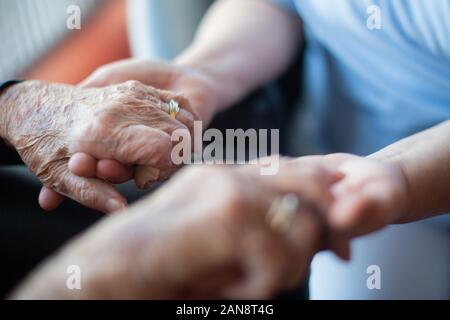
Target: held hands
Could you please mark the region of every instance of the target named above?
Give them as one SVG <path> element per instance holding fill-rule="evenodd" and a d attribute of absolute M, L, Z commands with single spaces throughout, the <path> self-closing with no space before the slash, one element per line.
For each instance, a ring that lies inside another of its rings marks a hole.
<path fill-rule="evenodd" d="M 333 202 L 330 186 L 338 177 L 320 165 L 304 160 L 284 161 L 279 175 L 268 177 L 260 176 L 257 169 L 247 166 L 236 168 L 198 166 L 187 168 L 151 196 L 130 207 L 127 214 L 110 216 L 78 239 L 51 261 L 17 291 L 13 297 L 19 298 L 150 299 L 193 298 L 269 298 L 274 294 L 298 285 L 304 278 L 314 253 L 323 247 L 324 227 L 322 213 L 330 209 Z M 298 212 L 290 220 L 289 227 L 281 231 L 272 227 L 267 215 L 274 202 L 285 194 L 295 195 L 301 200 Z M 77 264 L 83 271 L 83 289 L 72 291 L 65 289 L 64 280 L 60 278 L 67 264 Z"/>
<path fill-rule="evenodd" d="M 206 126 L 216 111 L 218 102 L 217 83 L 209 76 L 199 70 L 162 62 L 141 61 L 132 59 L 113 63 L 100 68 L 81 84 L 81 88 L 99 88 L 121 83 L 131 80 L 138 81 L 146 85 L 173 92 L 182 92 L 184 96 L 177 96 L 176 100 L 178 101 L 189 119 L 178 119 L 192 131 L 192 120 L 202 120 Z M 132 163 L 137 166 L 134 172 L 130 174 L 130 167 L 116 158 L 105 159 L 86 152 L 78 152 L 71 156 L 70 166 L 73 173 L 81 177 L 88 178 L 106 179 L 114 183 L 121 183 L 134 178 L 138 187 L 143 188 L 149 187 L 154 182 L 166 179 L 175 171 L 174 167 L 168 170 L 149 165 L 141 166 L 137 163 Z M 40 198 L 41 206 L 49 210 L 56 208 L 62 202 L 63 197 L 53 190 L 43 187 Z M 169 127 L 164 131 L 170 134 L 173 130 Z M 161 119 L 163 127 L 165 126 L 164 119 Z M 147 148 L 152 147 L 147 144 Z"/>
<path fill-rule="evenodd" d="M 373 231 L 395 221 L 403 212 L 407 198 L 407 183 L 400 167 L 396 164 L 344 154 L 336 154 L 321 157 L 307 157 L 322 163 L 332 170 L 339 172 L 343 175 L 343 179 L 333 187 L 333 193 L 337 200 L 329 214 L 330 225 L 351 237 Z M 156 62 L 129 60 L 125 60 L 101 68 L 85 81 L 84 86 L 103 86 L 124 81 L 131 78 L 151 86 L 182 93 L 191 101 L 191 114 L 198 115 L 204 121 L 208 121 L 220 105 L 223 88 L 214 77 L 204 72 L 170 64 Z"/>
<path fill-rule="evenodd" d="M 221 86 L 215 78 L 207 73 L 197 69 L 182 66 L 171 63 L 142 60 L 130 59 L 109 64 L 101 67 L 97 70 L 80 85 L 83 87 L 102 87 L 124 82 L 131 80 L 136 80 L 146 85 L 164 90 L 175 92 L 181 92 L 189 101 L 191 105 L 186 107 L 194 115 L 195 119 L 203 121 L 206 126 L 217 111 L 219 100 L 219 94 Z"/>
<path fill-rule="evenodd" d="M 400 223 L 410 197 L 406 178 L 400 166 L 393 162 L 388 162 L 346 154 L 332 154 L 327 156 L 307 157 L 314 161 L 321 163 L 330 170 L 335 171 L 342 175 L 341 179 L 332 186 L 331 190 L 335 200 L 328 213 L 329 224 L 332 229 L 348 238 L 352 238 L 372 232 L 394 223 Z"/>
<path fill-rule="evenodd" d="M 214 169 L 200 169 L 196 172 L 186 172 L 184 177 L 173 183 L 171 193 L 167 189 L 166 198 L 160 194 L 161 202 L 169 202 L 173 195 L 181 195 L 188 185 L 194 184 L 197 179 L 205 182 L 204 191 L 185 195 L 200 205 L 173 218 L 175 223 L 182 219 L 193 232 L 181 237 L 189 240 L 179 249 L 185 251 L 191 248 L 191 255 L 184 256 L 188 272 L 184 273 L 181 292 L 184 297 L 205 297 L 258 299 L 272 297 L 276 294 L 299 285 L 304 280 L 311 261 L 316 252 L 331 248 L 341 257 L 348 259 L 350 255 L 349 242 L 351 238 L 377 230 L 401 218 L 408 195 L 406 181 L 400 167 L 392 163 L 387 163 L 346 154 L 336 154 L 320 157 L 306 157 L 290 160 L 282 159 L 279 175 L 264 177 L 245 167 L 236 170 Z M 275 233 L 268 223 L 267 215 L 273 203 L 283 194 L 294 194 L 311 210 L 300 209 L 285 231 Z M 181 279 L 168 272 L 164 278 L 164 283 L 174 278 Z M 180 293 L 179 281 L 172 285 L 174 292 Z M 189 199 L 181 200 L 174 205 L 182 207 Z M 176 251 L 167 265 L 175 263 L 177 255 Z M 190 247 L 189 239 L 199 247 Z M 202 220 L 205 224 L 196 225 Z M 198 212 L 205 213 L 197 217 Z"/>
<path fill-rule="evenodd" d="M 333 200 L 328 188 L 334 179 L 334 175 L 310 163 L 286 163 L 278 176 L 262 177 L 255 168 L 247 167 L 232 169 L 224 167 L 211 167 L 189 168 L 154 196 L 152 205 L 161 208 L 161 224 L 166 226 L 161 232 L 165 240 L 160 244 L 164 246 L 164 261 L 160 261 L 161 269 L 154 270 L 158 276 L 156 288 L 164 288 L 162 298 L 180 297 L 185 298 L 248 298 L 252 299 L 267 298 L 278 292 L 293 288 L 305 278 L 311 260 L 314 254 L 322 245 L 323 226 L 321 221 L 320 212 L 328 210 Z M 273 202 L 284 194 L 296 194 L 304 204 L 312 204 L 313 209 L 301 209 L 290 222 L 290 227 L 283 232 L 279 232 L 271 228 L 267 214 Z M 144 221 L 144 217 L 151 218 L 149 214 L 150 200 L 138 205 L 135 209 Z M 142 270 L 153 272 L 144 267 L 147 262 L 142 261 Z M 198 185 L 199 189 L 191 189 L 191 185 Z M 148 274 L 147 279 L 155 279 Z M 172 269 L 167 266 L 179 266 Z"/>
<path fill-rule="evenodd" d="M 179 95 L 149 87 L 133 81 L 101 88 L 83 89 L 65 85 L 50 84 L 36 81 L 30 81 L 16 85 L 2 96 L 2 117 L 7 125 L 1 134 L 17 151 L 29 169 L 35 173 L 45 186 L 40 196 L 41 207 L 52 209 L 59 205 L 61 198 L 59 194 L 67 196 L 89 207 L 105 212 L 112 212 L 123 208 L 126 204 L 125 200 L 106 180 L 117 183 L 126 181 L 134 176 L 133 165 L 151 166 L 166 175 L 174 170 L 170 157 L 172 146 L 170 135 L 176 129 L 192 130 L 194 117 L 189 111 L 181 110 L 176 120 L 167 114 L 167 103 L 173 98 L 185 105 L 189 105 L 188 101 Z M 80 153 L 71 159 L 72 154 Z M 108 175 L 113 170 L 115 175 Z"/>
<path fill-rule="evenodd" d="M 45 186 L 40 197 L 40 204 L 47 209 L 53 209 L 63 200 L 59 194 L 64 194 L 88 206 L 107 212 L 113 211 L 110 199 L 118 200 L 114 206 L 119 209 L 126 202 L 109 183 L 120 183 L 135 177 L 139 186 L 143 187 L 154 181 L 166 178 L 175 170 L 169 159 L 171 144 L 169 134 L 180 127 L 191 131 L 194 119 L 208 119 L 217 107 L 218 99 L 217 84 L 207 74 L 187 68 L 159 62 L 126 60 L 100 68 L 79 88 L 38 83 L 25 83 L 18 86 L 21 91 L 32 90 L 41 93 L 33 100 L 24 100 L 17 112 L 11 112 L 10 133 L 8 140 L 15 146 L 27 164 L 42 180 Z M 406 182 L 400 168 L 394 164 L 342 154 L 315 157 L 307 157 L 343 174 L 343 179 L 333 185 L 332 191 L 336 201 L 329 213 L 329 225 L 350 237 L 360 235 L 397 221 L 403 210 L 407 199 Z M 173 97 L 184 107 L 176 119 L 171 119 L 163 109 Z M 150 85 L 175 92 L 183 92 L 183 96 L 149 87 L 145 85 Z M 143 83 L 133 81 L 120 84 L 128 79 L 135 79 Z"/>
<path fill-rule="evenodd" d="M 399 168 L 354 156 L 338 155 L 305 157 L 291 160 L 281 159 L 279 174 L 272 176 L 261 176 L 257 167 L 194 166 L 186 169 L 154 194 L 128 209 L 128 214 L 111 216 L 76 240 L 27 281 L 12 297 L 22 299 L 45 298 L 122 299 L 223 298 L 244 298 L 249 299 L 270 298 L 275 294 L 298 285 L 306 275 L 311 260 L 316 251 L 332 248 L 343 257 L 349 258 L 348 242 L 350 238 L 395 221 L 402 209 L 402 203 L 406 196 L 406 185 Z M 277 201 L 286 194 L 298 197 L 300 205 L 285 229 L 274 228 L 269 213 Z M 74 263 L 83 270 L 83 291 L 65 289 L 61 270 Z"/>

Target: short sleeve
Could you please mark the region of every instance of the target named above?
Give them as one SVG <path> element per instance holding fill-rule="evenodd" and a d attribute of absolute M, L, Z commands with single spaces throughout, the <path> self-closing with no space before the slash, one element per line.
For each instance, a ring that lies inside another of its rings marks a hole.
<path fill-rule="evenodd" d="M 295 0 L 269 0 L 269 2 L 270 2 L 281 7 L 290 11 L 298 12 L 295 4 Z"/>

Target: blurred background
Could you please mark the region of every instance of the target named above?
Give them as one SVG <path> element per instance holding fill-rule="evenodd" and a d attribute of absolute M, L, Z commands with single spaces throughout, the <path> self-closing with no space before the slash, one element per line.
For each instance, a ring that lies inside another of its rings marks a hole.
<path fill-rule="evenodd" d="M 31 0 L 0 0 L 0 39 L 2 43 L 0 51 L 0 79 L 36 79 L 75 84 L 82 80 L 98 67 L 112 61 L 123 59 L 133 56 L 163 59 L 170 59 L 183 49 L 192 39 L 196 26 L 212 0 L 195 0 L 191 1 L 173 0 L 164 1 L 142 0 Z M 81 9 L 81 29 L 68 30 L 67 23 L 72 14 L 66 10 L 74 4 Z"/>
<path fill-rule="evenodd" d="M 130 56 L 126 23 L 126 0 L 111 0 L 107 1 L 97 0 L 22 0 L 16 1 L 0 0 L 0 41 L 2 42 L 0 60 L 0 79 L 7 79 L 18 78 L 37 79 L 75 84 L 83 79 L 99 66 L 105 63 Z M 69 30 L 66 24 L 71 15 L 66 11 L 70 5 L 79 6 L 81 14 L 81 29 Z"/>
<path fill-rule="evenodd" d="M 198 22 L 214 0 L 0 0 L 0 79 L 38 79 L 73 84 L 80 82 L 98 67 L 113 61 L 133 57 L 170 60 L 191 42 Z M 314 259 L 310 284 L 313 299 L 450 298 L 450 283 L 448 253 L 450 245 L 445 235 L 448 230 L 441 227 L 439 221 L 433 220 L 404 226 L 394 226 L 373 235 L 355 241 L 352 245 L 354 256 L 351 263 L 342 263 L 329 253 L 321 253 Z M 231 125 L 242 127 L 261 127 L 284 128 L 288 105 L 294 106 L 298 95 L 301 61 L 297 61 L 285 77 L 280 80 L 279 86 L 270 86 L 250 99 L 254 109 L 246 108 L 257 115 L 236 117 L 233 113 L 224 116 L 214 125 L 224 127 Z M 372 264 L 381 265 L 383 290 L 368 290 L 366 286 L 366 267 Z M 74 4 L 81 9 L 81 29 L 71 30 L 66 26 L 71 14 L 66 9 Z M 236 123 L 237 119 L 259 119 L 257 123 Z M 285 148 L 283 153 L 290 154 Z"/>

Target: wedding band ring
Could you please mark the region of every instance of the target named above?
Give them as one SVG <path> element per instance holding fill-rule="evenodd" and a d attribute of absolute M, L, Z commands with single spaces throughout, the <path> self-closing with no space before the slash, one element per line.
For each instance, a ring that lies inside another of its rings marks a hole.
<path fill-rule="evenodd" d="M 168 112 L 171 117 L 175 119 L 180 111 L 180 106 L 178 102 L 173 99 L 171 99 L 168 104 L 169 109 Z"/>
<path fill-rule="evenodd" d="M 288 194 L 281 197 L 276 198 L 271 205 L 268 211 L 266 216 L 266 220 L 272 230 L 278 233 L 284 233 L 288 230 L 294 219 L 299 210 L 300 205 L 300 201 L 297 195 L 293 194 Z"/>

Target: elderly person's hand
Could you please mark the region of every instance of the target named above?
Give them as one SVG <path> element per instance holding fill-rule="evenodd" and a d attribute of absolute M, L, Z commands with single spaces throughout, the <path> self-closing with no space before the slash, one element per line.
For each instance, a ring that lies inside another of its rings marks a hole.
<path fill-rule="evenodd" d="M 306 159 L 283 162 L 279 175 L 271 176 L 259 176 L 259 170 L 248 166 L 232 169 L 228 167 L 195 167 L 187 168 L 153 195 L 130 208 L 128 214 L 109 217 L 63 250 L 53 259 L 48 262 L 13 294 L 13 298 L 90 298 L 113 299 L 117 298 L 136 299 L 159 298 L 268 298 L 274 294 L 299 284 L 305 276 L 313 255 L 324 246 L 324 228 L 321 212 L 325 213 L 334 202 L 329 186 L 340 177 Z M 81 290 L 70 290 L 66 288 L 65 270 L 70 264 L 81 267 Z M 287 194 L 300 200 L 300 206 L 282 207 L 273 205 Z"/>
<path fill-rule="evenodd" d="M 100 88 L 132 80 L 138 81 L 147 85 L 172 92 L 180 93 L 184 99 L 179 100 L 181 107 L 191 113 L 193 119 L 202 121 L 204 127 L 206 127 L 217 110 L 219 101 L 218 93 L 219 86 L 222 92 L 228 90 L 224 85 L 220 85 L 208 74 L 199 70 L 170 63 L 144 60 L 128 59 L 103 66 L 97 70 L 79 86 L 83 88 Z M 125 174 L 128 170 L 126 165 L 117 161 L 96 161 L 95 157 L 87 153 L 78 153 L 73 155 L 73 172 L 81 177 L 90 178 L 96 177 L 102 179 L 107 178 L 113 181 L 122 181 Z M 168 178 L 175 170 L 163 170 L 149 166 L 138 166 L 135 171 L 134 178 L 138 187 L 144 189 L 150 187 L 152 183 Z M 51 203 L 53 208 L 63 200 L 61 196 L 44 188 L 43 193 L 47 203 Z M 196 148 L 196 152 L 202 151 Z"/>
<path fill-rule="evenodd" d="M 40 204 L 45 209 L 52 209 L 61 202 L 56 193 L 67 196 L 89 207 L 105 212 L 112 212 L 123 208 L 126 204 L 125 200 L 106 180 L 110 177 L 105 176 L 100 179 L 94 176 L 89 176 L 83 172 L 91 170 L 93 164 L 80 166 L 76 158 L 69 161 L 73 154 L 81 152 L 89 154 L 95 160 L 107 160 L 104 165 L 108 166 L 108 161 L 122 164 L 118 175 L 109 180 L 125 181 L 133 177 L 133 165 L 150 165 L 161 170 L 170 171 L 173 166 L 170 157 L 172 146 L 170 134 L 177 129 L 185 129 L 187 133 L 192 129 L 193 115 L 185 110 L 181 110 L 176 120 L 168 115 L 168 103 L 172 98 L 188 106 L 187 100 L 175 94 L 145 86 L 136 81 L 132 81 L 103 88 L 82 89 L 67 85 L 53 84 L 36 81 L 27 81 L 11 87 L 0 95 L 0 110 L 2 122 L 0 128 L 1 137 L 16 149 L 26 165 L 36 174 L 45 186 L 40 196 Z"/>
<path fill-rule="evenodd" d="M 81 84 L 81 87 L 102 87 L 124 82 L 130 80 L 136 80 L 150 86 L 183 94 L 190 103 L 180 105 L 185 108 L 194 116 L 195 120 L 201 120 L 204 128 L 208 125 L 212 117 L 217 110 L 219 102 L 219 91 L 227 91 L 226 87 L 220 84 L 211 76 L 201 70 L 165 62 L 132 59 L 116 62 L 103 66 L 97 70 Z M 125 166 L 117 162 L 110 161 L 106 165 L 102 163 L 97 163 L 97 170 L 93 169 L 87 172 L 88 176 L 99 172 L 103 176 L 108 176 L 114 179 L 121 176 L 123 171 L 126 170 Z M 145 187 L 145 183 L 148 177 L 155 177 L 154 181 L 166 178 L 170 175 L 166 172 L 161 172 L 150 167 L 139 167 L 136 171 L 135 177 L 136 183 L 140 188 Z M 74 156 L 80 168 L 92 167 L 95 161 L 89 154 L 76 154 Z M 86 175 L 86 171 L 82 172 Z"/>
<path fill-rule="evenodd" d="M 218 110 L 220 103 L 220 93 L 228 88 L 222 84 L 212 75 L 203 70 L 184 66 L 180 64 L 170 63 L 158 61 L 130 59 L 112 63 L 99 68 L 80 85 L 83 87 L 102 87 L 124 82 L 130 80 L 135 80 L 153 87 L 174 92 L 182 93 L 190 102 L 189 111 L 194 114 L 195 118 L 204 122 L 205 127 L 209 123 L 211 119 Z"/>

